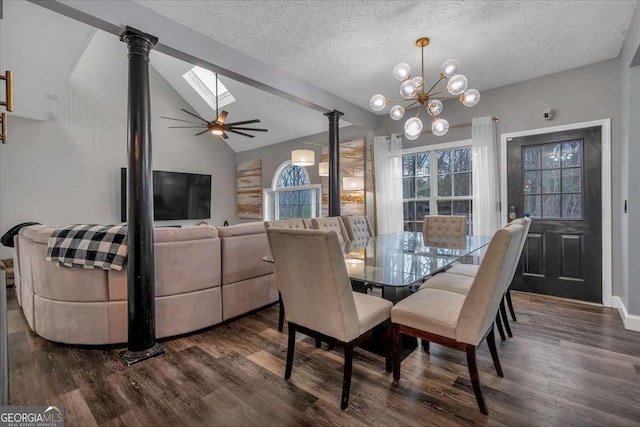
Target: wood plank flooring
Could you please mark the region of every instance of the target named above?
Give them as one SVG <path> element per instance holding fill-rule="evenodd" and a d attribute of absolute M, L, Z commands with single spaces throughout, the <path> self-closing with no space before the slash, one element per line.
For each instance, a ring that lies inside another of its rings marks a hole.
<path fill-rule="evenodd" d="M 375 425 L 640 425 L 640 333 L 625 331 L 616 310 L 561 299 L 514 292 L 512 296 L 519 322 L 512 322 L 514 338 L 497 344 L 505 376 L 496 377 L 486 343 L 479 348 L 478 361 L 489 417 L 479 413 L 469 380 L 464 354 L 432 343 L 430 354 L 419 348 L 402 362 L 402 380 L 393 385 L 391 374 L 385 373 L 383 357 L 356 349 L 349 410 L 339 410 L 342 379 L 342 355 L 339 350 L 316 349 L 313 340 L 299 336 L 291 381 L 283 381 L 286 351 L 286 333 L 277 332 L 278 306 L 272 306 L 230 323 L 184 337 L 163 341 L 166 354 L 128 368 L 118 354 L 120 348 L 90 349 L 55 344 L 38 337 L 29 328 L 19 308 L 13 290 L 8 290 L 9 320 L 10 391 L 12 405 L 63 405 L 66 409 L 68 426 L 156 426 L 345 425 L 352 426 Z"/>

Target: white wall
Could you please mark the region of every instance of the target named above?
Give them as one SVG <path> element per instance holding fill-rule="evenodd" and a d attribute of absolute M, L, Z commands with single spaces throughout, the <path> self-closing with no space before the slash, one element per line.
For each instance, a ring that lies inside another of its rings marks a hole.
<path fill-rule="evenodd" d="M 11 143 L 0 147 L 0 233 L 21 222 L 34 221 L 49 225 L 60 226 L 73 223 L 100 223 L 107 224 L 120 222 L 120 167 L 127 167 L 127 46 L 110 34 L 98 31 L 68 82 L 66 93 L 57 101 L 53 120 L 45 122 L 23 119 L 13 116 L 10 123 Z M 158 118 L 162 116 L 176 116 L 181 108 L 189 108 L 185 101 L 151 68 L 150 79 L 151 94 L 153 169 L 212 175 L 212 205 L 210 223 L 221 226 L 225 219 L 236 223 L 235 177 L 235 154 L 225 143 L 206 134 L 196 138 L 192 129 L 168 129 L 169 122 Z M 196 224 L 199 220 L 165 222 L 171 224 Z M 11 256 L 11 249 L 2 247 L 0 257 Z"/>
<path fill-rule="evenodd" d="M 624 177 L 622 186 L 620 190 L 622 200 L 627 199 L 629 208 L 628 214 L 621 214 L 623 240 L 620 244 L 623 248 L 622 269 L 624 275 L 622 284 L 623 290 L 619 296 L 630 314 L 640 315 L 640 284 L 637 279 L 640 272 L 640 265 L 636 262 L 640 257 L 640 200 L 640 188 L 637 184 L 640 179 L 640 172 L 637 160 L 640 155 L 640 144 L 637 139 L 640 134 L 640 123 L 638 119 L 640 112 L 640 67 L 630 67 L 633 58 L 639 48 L 640 42 L 640 8 L 636 6 L 620 55 L 620 62 L 621 106 L 622 110 L 620 140 L 622 154 L 621 173 Z"/>

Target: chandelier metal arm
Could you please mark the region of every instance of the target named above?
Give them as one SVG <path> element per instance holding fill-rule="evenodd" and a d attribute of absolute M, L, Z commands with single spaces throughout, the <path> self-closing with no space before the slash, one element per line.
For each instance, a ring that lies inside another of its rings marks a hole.
<path fill-rule="evenodd" d="M 431 95 L 431 91 L 443 80 L 446 78 L 441 74 L 440 78 L 438 79 L 428 91 L 424 92 L 425 93 L 428 95 Z M 442 91 L 438 92 L 441 93 Z M 424 82 L 424 77 L 423 80 Z"/>
<path fill-rule="evenodd" d="M 431 96 L 430 99 L 435 100 L 443 100 L 460 99 L 460 95 L 456 96 L 452 96 L 438 97 Z"/>

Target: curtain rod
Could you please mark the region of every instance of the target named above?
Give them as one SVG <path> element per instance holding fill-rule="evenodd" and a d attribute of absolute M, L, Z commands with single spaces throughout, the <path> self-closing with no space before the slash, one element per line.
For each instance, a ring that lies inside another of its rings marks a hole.
<path fill-rule="evenodd" d="M 472 125 L 472 122 L 465 122 L 467 123 L 463 123 L 449 126 L 449 129 L 461 127 L 470 126 Z M 496 123 L 500 122 L 499 121 L 499 117 L 497 116 L 491 118 Z M 432 132 L 431 130 L 427 130 L 420 133 L 424 134 L 428 134 L 427 133 L 431 134 Z"/>

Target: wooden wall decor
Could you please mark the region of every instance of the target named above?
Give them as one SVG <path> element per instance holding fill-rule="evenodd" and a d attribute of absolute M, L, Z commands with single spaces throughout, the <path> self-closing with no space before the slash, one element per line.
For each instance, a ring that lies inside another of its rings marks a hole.
<path fill-rule="evenodd" d="M 340 144 L 340 179 L 342 185 L 342 178 L 346 176 L 365 176 L 365 141 L 363 138 L 345 142 Z M 365 189 L 354 191 L 345 191 L 341 186 L 341 215 L 365 215 L 366 206 L 365 199 Z M 322 191 L 322 216 L 328 216 L 328 177 L 321 177 Z M 328 161 L 328 147 L 324 146 L 322 150 L 322 161 Z"/>
<path fill-rule="evenodd" d="M 237 217 L 241 219 L 262 219 L 262 193 L 261 170 L 261 160 L 251 160 L 237 163 Z"/>

